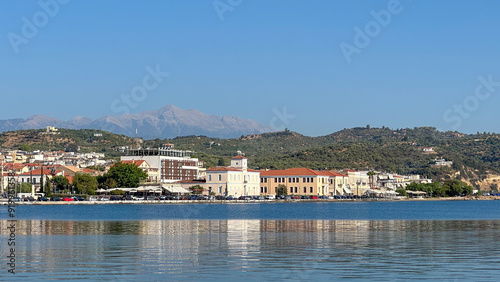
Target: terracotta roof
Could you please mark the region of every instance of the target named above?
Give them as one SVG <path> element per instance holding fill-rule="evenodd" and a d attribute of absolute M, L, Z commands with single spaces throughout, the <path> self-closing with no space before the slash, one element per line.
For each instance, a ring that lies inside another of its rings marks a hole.
<path fill-rule="evenodd" d="M 74 166 L 62 166 L 59 168 L 65 168 L 70 170 L 74 172 L 81 172 L 81 171 L 78 167 Z"/>
<path fill-rule="evenodd" d="M 308 168 L 290 168 L 292 169 L 278 170 L 261 171 L 261 176 L 314 176 L 327 175 L 323 172 L 316 171 Z"/>
<path fill-rule="evenodd" d="M 204 179 L 195 179 L 193 180 L 183 180 L 176 182 L 179 183 L 185 184 L 194 183 L 206 183 L 206 180 Z"/>
<path fill-rule="evenodd" d="M 332 177 L 333 176 L 347 177 L 348 176 L 334 171 L 329 171 Z"/>
<path fill-rule="evenodd" d="M 148 163 L 144 160 L 125 160 L 123 161 L 122 162 L 122 163 L 129 164 L 136 164 L 134 165 L 139 166 L 146 162 L 146 164 Z"/>
<path fill-rule="evenodd" d="M 236 156 L 234 157 L 230 158 L 232 159 L 248 159 L 246 157 L 240 156 Z"/>
<path fill-rule="evenodd" d="M 20 174 L 22 176 L 37 175 L 41 175 L 41 169 L 35 169 L 37 170 L 32 170 L 32 171 Z M 52 171 L 49 169 L 44 169 L 43 172 L 44 175 L 52 175 Z"/>
<path fill-rule="evenodd" d="M 211 167 L 206 170 L 207 172 L 212 171 L 242 171 L 241 169 L 229 167 Z"/>

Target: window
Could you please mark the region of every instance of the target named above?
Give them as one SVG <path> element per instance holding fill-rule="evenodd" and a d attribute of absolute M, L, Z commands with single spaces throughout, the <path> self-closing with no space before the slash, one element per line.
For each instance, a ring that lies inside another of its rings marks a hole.
<path fill-rule="evenodd" d="M 303 192 L 306 193 L 307 193 L 307 187 L 304 187 Z"/>
<path fill-rule="evenodd" d="M 211 175 L 209 173 L 208 177 L 208 181 L 212 181 Z"/>
<path fill-rule="evenodd" d="M 310 193 L 313 193 L 313 187 L 310 187 Z"/>
<path fill-rule="evenodd" d="M 222 186 L 219 186 L 218 189 L 218 193 L 221 194 L 222 194 Z"/>
<path fill-rule="evenodd" d="M 222 176 L 220 173 L 218 176 L 218 181 L 222 181 Z"/>
<path fill-rule="evenodd" d="M 298 187 L 295 187 L 295 193 L 298 193 Z"/>
<path fill-rule="evenodd" d="M 290 193 L 293 193 L 293 187 L 290 187 Z"/>

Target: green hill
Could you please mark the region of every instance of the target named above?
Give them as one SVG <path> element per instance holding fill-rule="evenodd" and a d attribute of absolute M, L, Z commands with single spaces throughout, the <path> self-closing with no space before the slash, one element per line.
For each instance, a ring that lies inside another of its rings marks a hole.
<path fill-rule="evenodd" d="M 340 169 L 344 168 L 369 169 L 399 173 L 416 173 L 436 179 L 461 178 L 474 185 L 483 187 L 493 185 L 500 173 L 500 135 L 487 133 L 463 134 L 456 132 L 440 132 L 431 127 L 424 127 L 409 129 L 372 128 L 368 127 L 345 129 L 325 136 L 311 137 L 288 131 L 251 135 L 230 139 L 211 138 L 204 136 L 188 136 L 171 139 L 140 140 L 99 130 L 77 130 L 61 129 L 56 133 L 48 133 L 43 130 L 25 130 L 0 133 L 0 147 L 5 148 L 17 148 L 49 150 L 72 150 L 105 152 L 108 157 L 115 157 L 121 154 L 115 150 L 120 146 L 129 146 L 157 147 L 167 143 L 173 143 L 177 148 L 195 151 L 197 157 L 204 161 L 207 166 L 228 165 L 231 157 L 242 151 L 249 159 L 249 165 L 253 168 L 281 169 L 301 166 L 316 169 Z M 453 162 L 452 167 L 435 167 L 434 160 L 439 157 Z M 432 147 L 434 151 L 429 153 L 423 152 L 423 147 Z"/>

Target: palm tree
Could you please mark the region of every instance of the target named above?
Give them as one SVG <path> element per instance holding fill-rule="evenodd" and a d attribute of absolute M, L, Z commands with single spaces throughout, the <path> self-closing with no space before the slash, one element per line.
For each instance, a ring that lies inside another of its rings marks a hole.
<path fill-rule="evenodd" d="M 366 174 L 369 176 L 370 188 L 372 189 L 376 188 L 374 186 L 374 176 L 377 174 L 373 171 L 370 171 Z"/>

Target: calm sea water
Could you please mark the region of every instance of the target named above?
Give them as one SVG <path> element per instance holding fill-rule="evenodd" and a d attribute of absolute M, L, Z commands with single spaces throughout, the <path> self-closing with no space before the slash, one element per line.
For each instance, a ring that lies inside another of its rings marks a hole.
<path fill-rule="evenodd" d="M 7 272 L 7 210 L 4 206 L 0 215 L 0 247 L 2 251 L 0 280 L 70 280 L 82 279 L 93 280 L 152 281 L 208 279 L 206 280 L 330 280 L 334 279 L 393 280 L 403 279 L 486 280 L 498 280 L 500 273 L 500 249 L 497 242 L 500 237 L 500 201 L 425 202 L 413 202 L 238 204 L 153 205 L 32 206 L 19 206 L 16 210 L 16 271 L 15 276 Z"/>

